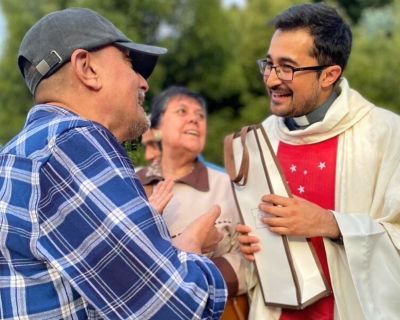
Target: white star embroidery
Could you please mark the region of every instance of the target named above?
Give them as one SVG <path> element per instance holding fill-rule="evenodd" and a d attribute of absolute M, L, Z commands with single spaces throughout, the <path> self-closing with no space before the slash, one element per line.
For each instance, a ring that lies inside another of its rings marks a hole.
<path fill-rule="evenodd" d="M 303 172 L 304 175 L 307 175 L 308 173 L 307 169 L 306 171 L 305 169 Z"/>
<path fill-rule="evenodd" d="M 301 186 L 297 189 L 300 193 L 304 193 L 305 191 L 305 190 L 304 186 L 303 186 L 299 185 Z"/>
<path fill-rule="evenodd" d="M 292 165 L 290 169 L 292 172 L 296 171 L 296 166 L 294 165 Z"/>
<path fill-rule="evenodd" d="M 320 162 L 319 166 L 318 166 L 321 170 L 326 167 L 325 162 Z"/>

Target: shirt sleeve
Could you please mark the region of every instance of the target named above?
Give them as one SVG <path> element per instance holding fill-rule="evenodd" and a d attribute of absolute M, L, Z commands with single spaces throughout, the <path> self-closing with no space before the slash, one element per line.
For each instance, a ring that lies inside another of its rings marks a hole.
<path fill-rule="evenodd" d="M 142 187 L 134 171 L 130 160 L 125 151 L 109 133 L 95 128 L 87 127 L 78 129 L 70 130 L 59 137 L 53 146 L 52 155 L 43 166 L 40 174 L 41 184 L 41 197 L 38 209 L 38 216 L 41 234 L 37 245 L 38 251 L 85 300 L 105 318 L 174 319 L 219 319 L 224 308 L 227 294 L 225 284 L 219 271 L 210 260 L 200 255 L 180 251 L 172 246 L 168 231 L 162 218 L 148 203 Z"/>

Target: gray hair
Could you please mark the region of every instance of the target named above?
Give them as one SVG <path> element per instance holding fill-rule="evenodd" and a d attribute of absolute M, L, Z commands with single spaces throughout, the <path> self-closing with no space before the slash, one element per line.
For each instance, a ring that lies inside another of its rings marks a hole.
<path fill-rule="evenodd" d="M 151 128 L 156 128 L 160 124 L 163 113 L 164 113 L 168 103 L 171 99 L 178 96 L 183 97 L 188 97 L 196 100 L 204 111 L 207 112 L 205 99 L 198 93 L 190 90 L 185 87 L 179 86 L 171 86 L 159 94 L 152 100 L 151 107 L 151 114 L 150 118 L 151 124 Z"/>

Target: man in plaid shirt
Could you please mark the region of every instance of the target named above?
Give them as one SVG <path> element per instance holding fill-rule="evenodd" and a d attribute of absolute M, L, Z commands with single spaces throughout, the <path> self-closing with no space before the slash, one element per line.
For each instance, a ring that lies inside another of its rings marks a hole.
<path fill-rule="evenodd" d="M 71 8 L 49 14 L 37 22 L 25 35 L 19 51 L 18 64 L 35 101 L 22 131 L 0 151 L 0 319 L 219 319 L 225 304 L 227 294 L 224 281 L 217 268 L 199 253 L 212 250 L 222 237 L 213 224 L 220 213 L 219 207 L 215 206 L 191 225 L 172 243 L 162 217 L 149 203 L 128 156 L 121 144 L 142 134 L 150 125 L 141 105 L 148 87 L 146 79 L 154 69 L 158 56 L 165 53 L 167 49 L 134 43 L 105 18 L 91 10 L 82 8 Z"/>

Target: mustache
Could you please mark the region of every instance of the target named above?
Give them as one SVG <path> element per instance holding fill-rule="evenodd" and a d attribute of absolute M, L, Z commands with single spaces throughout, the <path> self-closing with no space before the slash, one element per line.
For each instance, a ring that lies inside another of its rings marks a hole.
<path fill-rule="evenodd" d="M 140 100 L 141 98 L 142 102 L 145 98 L 145 91 L 142 89 L 138 89 L 138 96 Z"/>
<path fill-rule="evenodd" d="M 281 90 L 286 91 L 290 92 L 288 91 L 292 92 L 293 91 L 286 86 L 281 84 L 277 85 L 271 87 L 268 87 L 268 90 Z"/>

